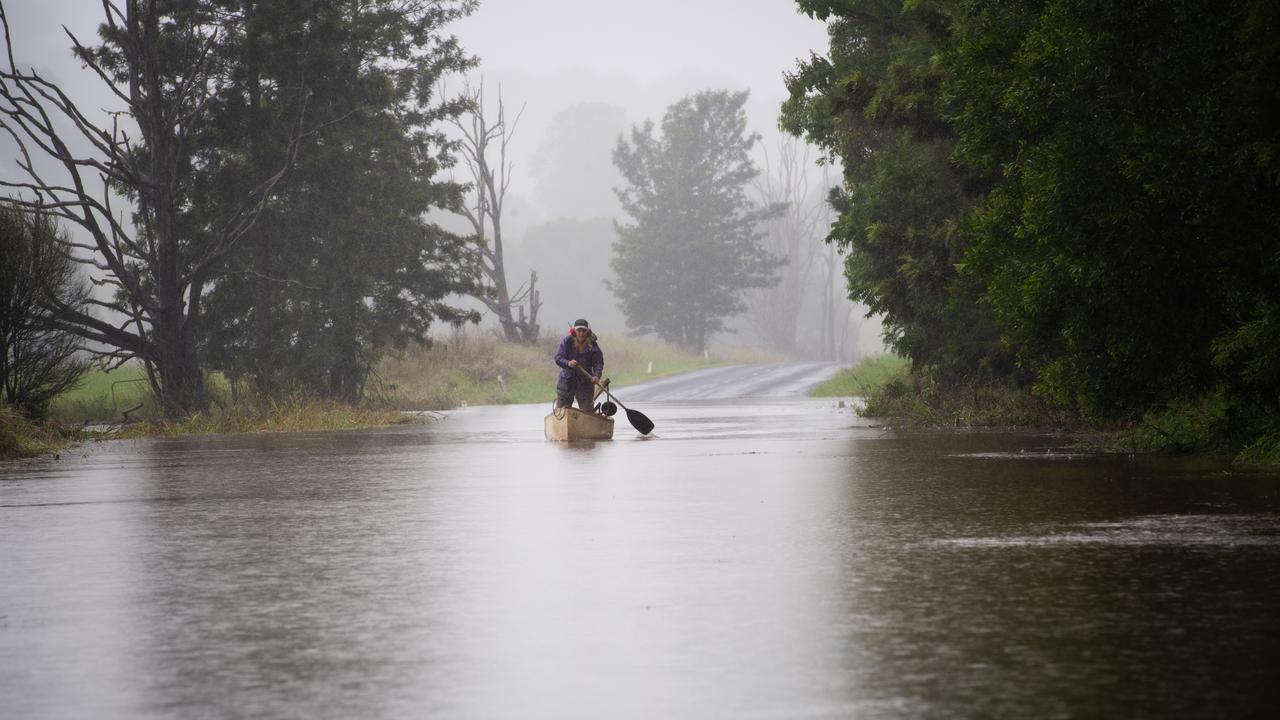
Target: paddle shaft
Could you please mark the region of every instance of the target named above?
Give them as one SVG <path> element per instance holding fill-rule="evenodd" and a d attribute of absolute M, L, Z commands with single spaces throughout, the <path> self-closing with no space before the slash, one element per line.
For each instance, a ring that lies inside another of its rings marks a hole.
<path fill-rule="evenodd" d="M 593 380 L 593 383 L 600 386 L 608 398 L 613 401 L 624 410 L 630 423 L 643 435 L 647 435 L 653 430 L 654 426 L 653 422 L 646 416 L 638 411 L 634 410 L 628 408 L 611 393 L 606 385 L 593 379 L 591 375 L 580 365 L 574 365 L 585 377 Z"/>
<path fill-rule="evenodd" d="M 575 365 L 576 369 L 589 379 L 593 380 L 593 384 L 598 385 L 608 398 L 612 400 L 625 410 L 627 409 L 625 405 L 610 393 L 608 386 L 599 381 L 597 381 L 580 365 Z"/>

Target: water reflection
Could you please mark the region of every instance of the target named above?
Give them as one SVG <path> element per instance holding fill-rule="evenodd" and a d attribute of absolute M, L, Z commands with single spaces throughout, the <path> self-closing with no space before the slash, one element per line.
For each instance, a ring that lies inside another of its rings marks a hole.
<path fill-rule="evenodd" d="M 1253 715 L 1275 703 L 1280 647 L 1270 626 L 1280 603 L 1280 508 L 1274 476 L 1228 473 L 1220 463 L 1135 460 L 1074 454 L 1060 437 L 998 433 L 899 433 L 878 429 L 825 401 L 646 403 L 658 437 L 644 440 L 621 422 L 613 442 L 556 444 L 541 440 L 542 406 L 473 408 L 431 425 L 345 433 L 220 437 L 118 444 L 72 458 L 0 469 L 0 717 L 807 717 Z"/>

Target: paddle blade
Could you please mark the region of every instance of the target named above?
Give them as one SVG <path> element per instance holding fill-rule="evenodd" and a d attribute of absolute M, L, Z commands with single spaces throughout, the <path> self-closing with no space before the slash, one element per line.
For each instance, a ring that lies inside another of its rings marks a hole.
<path fill-rule="evenodd" d="M 638 411 L 627 409 L 626 413 L 629 421 L 635 429 L 643 435 L 648 435 L 654 428 L 654 423 L 643 414 Z"/>

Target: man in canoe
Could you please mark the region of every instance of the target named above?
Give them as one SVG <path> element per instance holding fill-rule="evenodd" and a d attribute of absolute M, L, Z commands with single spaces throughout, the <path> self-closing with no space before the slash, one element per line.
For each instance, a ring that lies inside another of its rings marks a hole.
<path fill-rule="evenodd" d="M 586 412 L 593 412 L 594 387 L 602 375 L 604 366 L 603 354 L 598 344 L 598 340 L 585 319 L 577 319 L 566 336 L 560 343 L 554 358 L 555 362 L 561 369 L 556 388 L 557 396 L 556 407 L 572 406 L 575 398 L 580 409 Z M 586 371 L 585 375 L 578 368 Z"/>

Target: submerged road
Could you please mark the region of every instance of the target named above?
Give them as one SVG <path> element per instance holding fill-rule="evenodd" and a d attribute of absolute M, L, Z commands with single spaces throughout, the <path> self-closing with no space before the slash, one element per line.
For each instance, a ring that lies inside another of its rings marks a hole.
<path fill-rule="evenodd" d="M 1280 702 L 1280 477 L 1205 459 L 1082 454 L 1059 434 L 888 430 L 831 400 L 803 396 L 836 366 L 805 363 L 717 368 L 620 388 L 621 399 L 656 422 L 654 434 L 641 436 L 621 418 L 612 442 L 553 443 L 542 438 L 548 404 L 469 407 L 426 424 L 349 431 L 198 436 L 92 443 L 52 458 L 0 464 L 0 720 L 250 718 L 690 719 L 1272 717 Z"/>

